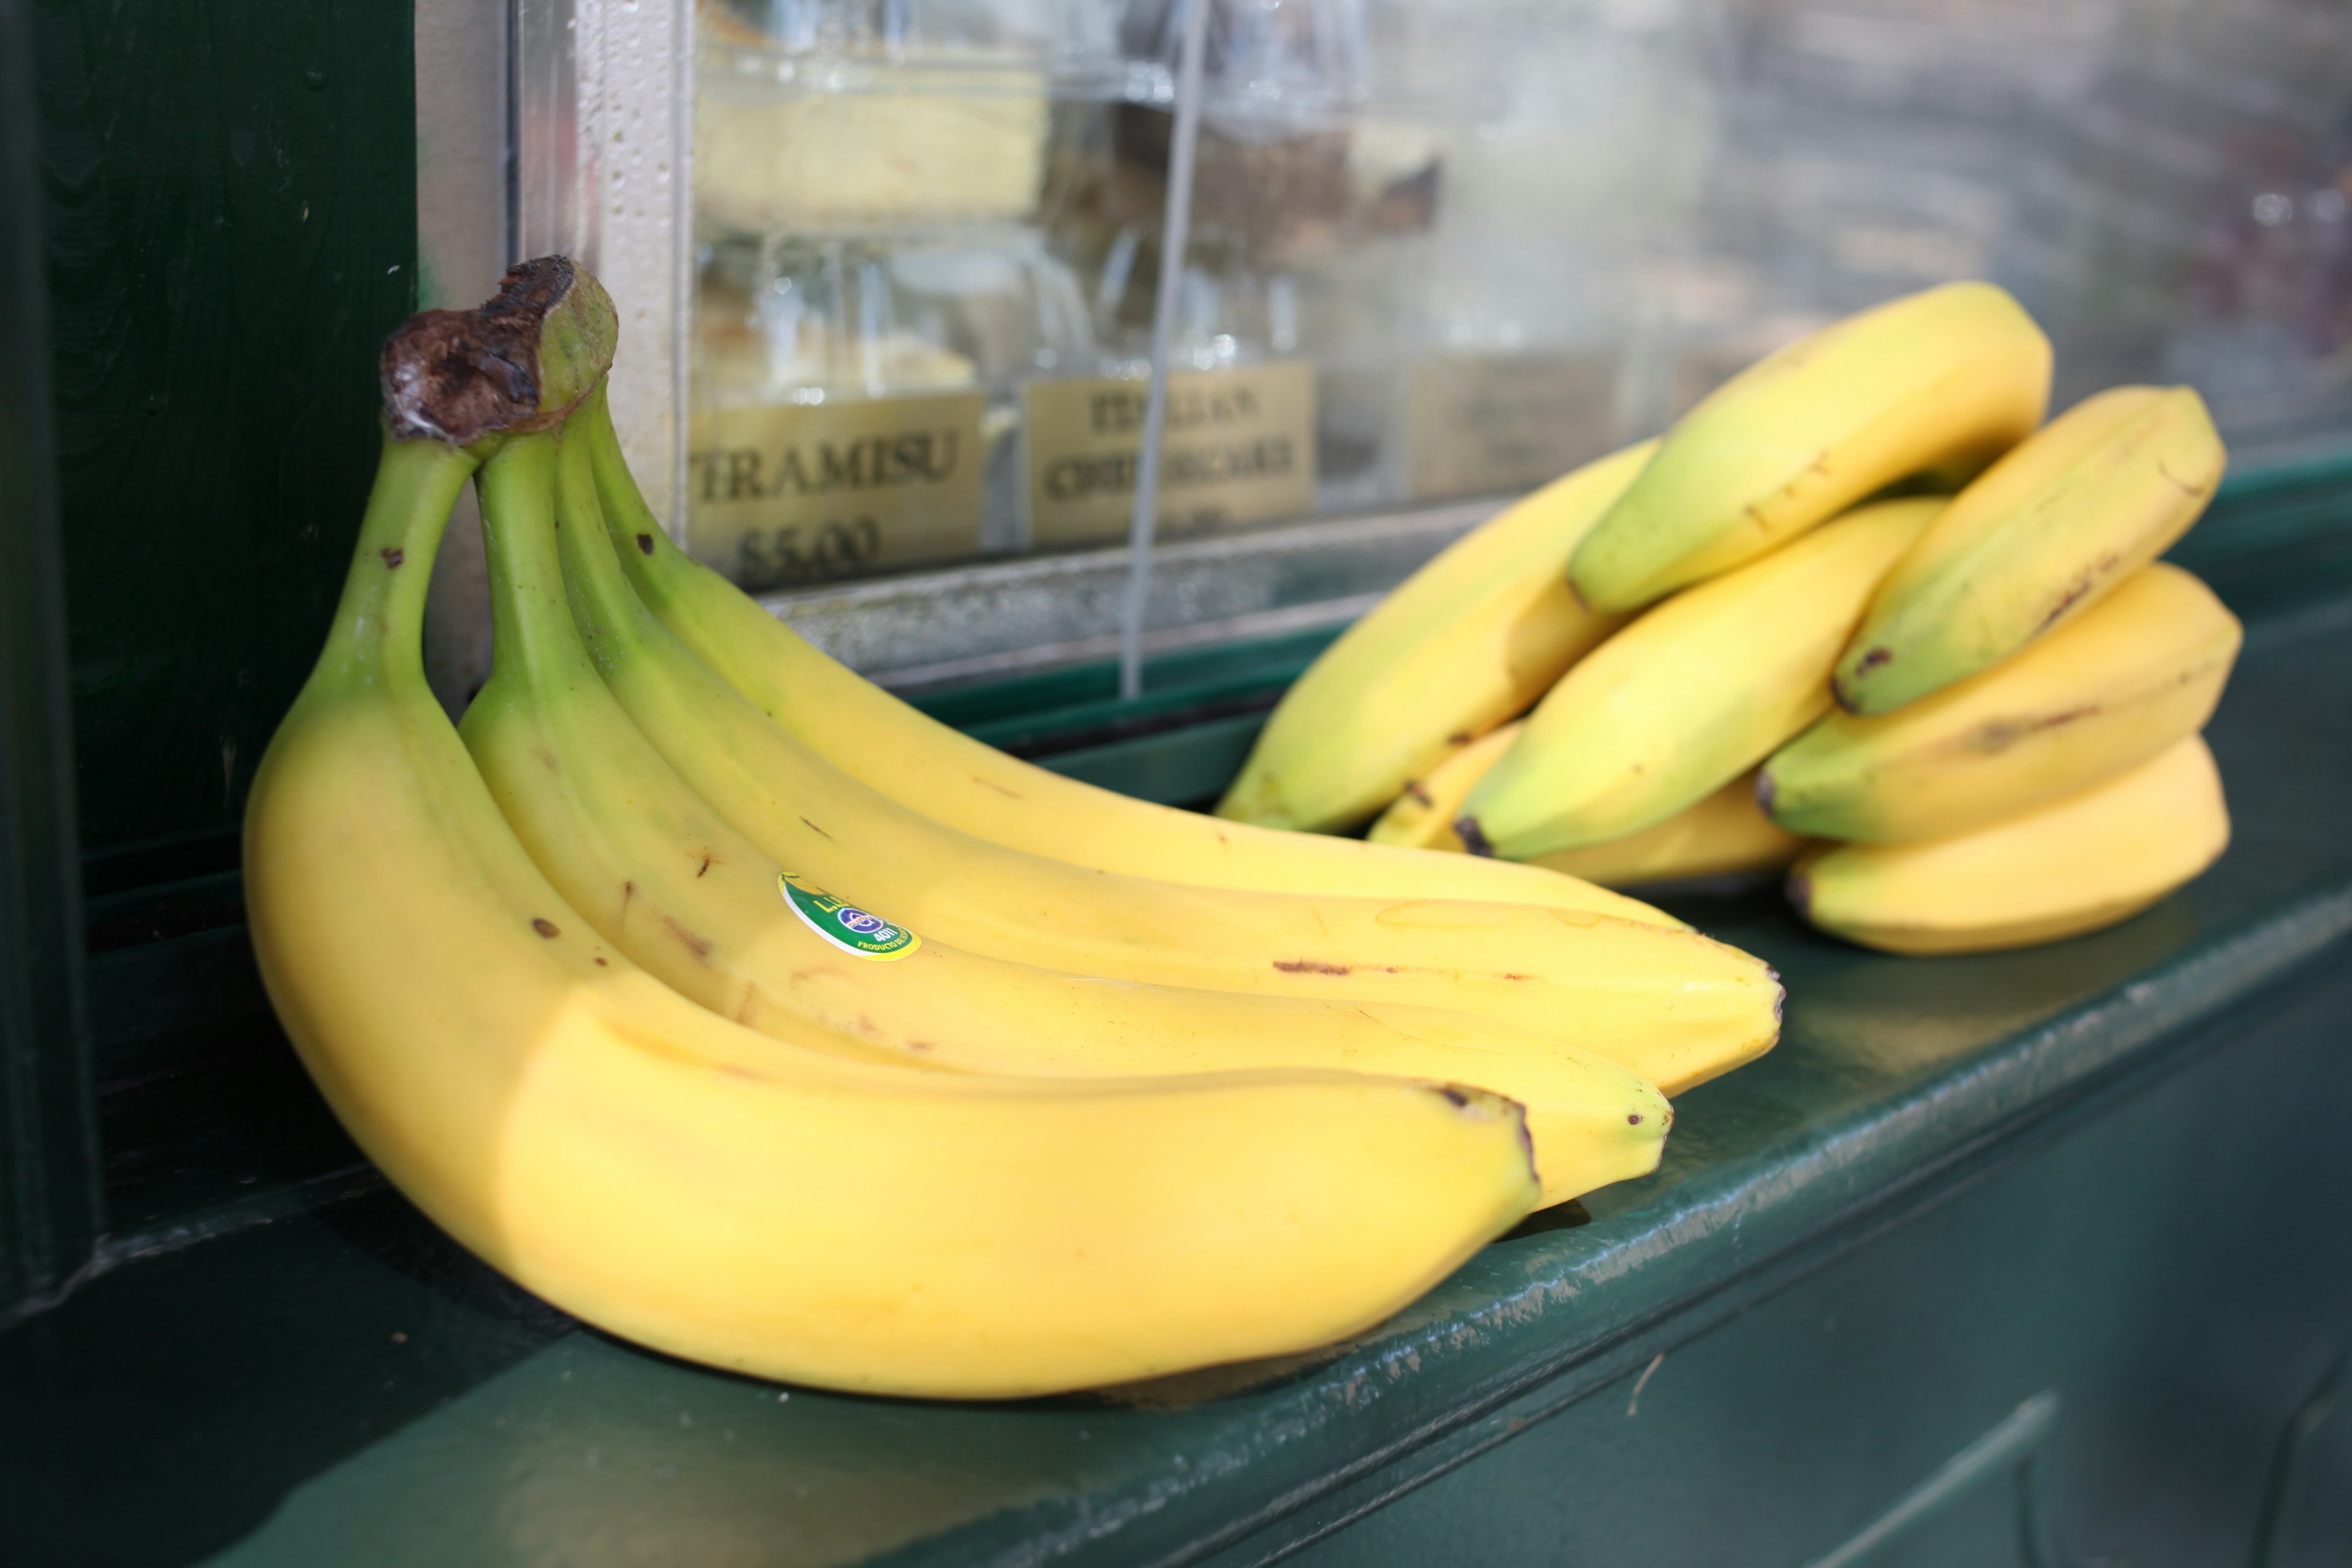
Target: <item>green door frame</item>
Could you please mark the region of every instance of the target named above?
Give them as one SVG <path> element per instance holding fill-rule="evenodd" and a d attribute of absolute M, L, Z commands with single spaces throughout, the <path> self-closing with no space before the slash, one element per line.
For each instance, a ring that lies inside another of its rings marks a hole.
<path fill-rule="evenodd" d="M 80 879 L 65 638 L 65 604 L 47 344 L 31 39 L 26 0 L 0 0 L 0 1319 L 58 1291 L 90 1256 L 102 1222 L 95 1102 L 82 1023 Z"/>

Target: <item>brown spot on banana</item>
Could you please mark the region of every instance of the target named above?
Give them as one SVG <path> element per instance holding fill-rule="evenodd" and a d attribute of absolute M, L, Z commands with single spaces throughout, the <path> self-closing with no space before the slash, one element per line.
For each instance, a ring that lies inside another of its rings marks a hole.
<path fill-rule="evenodd" d="M 662 917 L 664 927 L 703 964 L 708 965 L 714 944 L 710 940 L 698 934 L 684 925 L 672 916 L 666 915 Z"/>
<path fill-rule="evenodd" d="M 1425 809 L 1433 807 L 1434 802 L 1423 782 L 1417 779 L 1406 781 L 1403 793 Z"/>
<path fill-rule="evenodd" d="M 1491 843 L 1484 834 L 1475 817 L 1465 814 L 1457 818 L 1453 825 L 1454 832 L 1462 839 L 1466 850 L 1474 856 L 1493 858 L 1495 851 Z"/>
<path fill-rule="evenodd" d="M 2182 480 L 2171 474 L 2163 461 L 2159 460 L 2157 466 L 2159 475 L 2188 496 L 2198 497 L 2205 495 L 2211 487 L 2192 485 Z"/>
<path fill-rule="evenodd" d="M 655 541 L 649 533 L 640 532 L 635 537 L 636 542 L 641 553 L 648 557 L 655 553 Z"/>
<path fill-rule="evenodd" d="M 400 546 L 386 546 L 378 552 L 388 569 L 395 569 L 402 565 L 404 560 L 404 552 Z"/>
<path fill-rule="evenodd" d="M 560 928 L 553 922 L 544 918 L 534 917 L 530 923 L 535 932 L 544 939 L 554 939 L 561 934 Z"/>
<path fill-rule="evenodd" d="M 1964 750 L 1981 754 L 1994 754 L 2004 751 L 2029 736 L 2100 713 L 2103 710 L 2098 704 L 2093 704 L 2061 713 L 2035 718 L 1993 721 L 1979 727 L 1969 736 Z"/>
<path fill-rule="evenodd" d="M 1294 973 L 1313 973 L 1338 976 L 1344 976 L 1352 973 L 1352 966 L 1304 959 L 1291 961 L 1273 960 L 1273 967 L 1279 972 Z"/>
<path fill-rule="evenodd" d="M 2051 608 L 2043 616 L 2033 635 L 2038 637 L 2048 629 L 2114 573 L 2119 563 L 2118 557 L 2111 553 L 2100 557 L 2068 584 Z"/>

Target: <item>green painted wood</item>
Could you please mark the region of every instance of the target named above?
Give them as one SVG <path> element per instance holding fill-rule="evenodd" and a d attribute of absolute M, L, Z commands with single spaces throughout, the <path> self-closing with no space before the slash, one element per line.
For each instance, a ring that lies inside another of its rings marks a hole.
<path fill-rule="evenodd" d="M 32 17 L 83 843 L 114 858 L 113 885 L 136 886 L 232 868 L 244 792 L 269 735 L 315 657 L 356 528 L 377 449 L 374 367 L 382 337 L 413 309 L 415 255 L 412 6 L 394 0 L 35 0 Z M 150 845 L 167 865 L 142 864 Z"/>
<path fill-rule="evenodd" d="M 849 1398 L 721 1375 L 635 1351 L 520 1298 L 361 1172 L 282 1056 L 129 1086 L 109 1099 L 123 1146 L 169 1151 L 118 1189 L 140 1235 L 65 1304 L 0 1334 L 0 1503 L 30 1563 L 466 1564 L 698 1563 L 933 1565 L 1254 1563 L 1302 1546 L 1310 1563 L 1801 1563 L 1844 1542 L 2034 1393 L 2063 1396 L 2052 1473 L 2060 1526 L 2074 1546 L 2151 1564 L 2245 1561 L 2278 1454 L 2352 1327 L 2352 1145 L 2337 1131 L 2352 1067 L 2352 542 L 2214 575 L 2249 620 L 2248 650 L 2210 732 L 2236 814 L 2237 841 L 2213 871 L 2133 922 L 2021 953 L 1920 961 L 1863 952 L 1804 930 L 1769 893 L 1680 900 L 1675 910 L 1776 964 L 1790 991 L 1784 1042 L 1760 1063 L 1684 1097 L 1664 1170 L 1524 1225 L 1396 1320 L 1328 1352 L 1090 1397 L 965 1407 Z M 1996 1562 L 2010 1502 L 1975 1490 L 1903 1563 Z M 2327 1546 L 2336 1449 L 2313 1439 L 2289 1509 L 2301 1539 Z"/>
<path fill-rule="evenodd" d="M 1160 802 L 1204 808 L 1213 804 L 1237 773 L 1267 718 L 1266 710 L 1261 710 L 1196 723 L 1185 728 L 1086 748 L 1059 752 L 1039 759 L 1042 764 L 1056 773 L 1123 794 Z"/>
<path fill-rule="evenodd" d="M 0 0 L 0 1313 L 56 1289 L 87 1259 L 101 1223 L 93 1102 L 80 1019 L 80 894 L 77 858 L 70 716 L 64 678 L 65 633 L 47 345 L 42 307 L 40 218 L 33 145 L 27 16 L 21 0 Z"/>
<path fill-rule="evenodd" d="M 1106 661 L 919 695 L 911 700 L 915 707 L 989 743 L 1024 756 L 1108 742 L 1116 731 L 1179 729 L 1206 708 L 1267 707 L 1340 633 L 1338 626 L 1166 654 L 1145 661 L 1143 694 L 1129 700 L 1118 696 L 1118 664 Z"/>

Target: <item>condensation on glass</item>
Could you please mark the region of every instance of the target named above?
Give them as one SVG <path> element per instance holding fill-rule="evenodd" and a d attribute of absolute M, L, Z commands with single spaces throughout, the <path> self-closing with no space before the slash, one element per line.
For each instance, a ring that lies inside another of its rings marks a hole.
<path fill-rule="evenodd" d="M 2297 0 L 1203 0 L 1213 5 L 1192 215 L 1173 326 L 1158 536 L 1188 564 L 1156 583 L 1148 621 L 1164 642 L 1219 616 L 1236 627 L 1342 616 L 1506 497 L 1664 425 L 1757 355 L 1845 312 L 1934 282 L 1983 276 L 2012 289 L 2056 340 L 2060 404 L 2119 381 L 2190 382 L 2208 397 L 2243 468 L 2298 447 L 2340 444 L 2352 416 L 2352 58 L 2335 12 Z M 659 342 L 620 370 L 634 449 L 658 455 L 666 514 L 690 548 L 867 668 L 910 678 L 1102 654 L 1134 489 L 1183 0 L 518 0 L 519 237 L 558 210 L 604 258 L 637 245 L 625 284 L 668 279 L 661 298 L 622 301 Z M 572 110 L 531 107 L 568 48 L 586 89 Z M 673 143 L 620 180 L 616 153 Z M 568 158 L 552 195 L 532 161 Z"/>

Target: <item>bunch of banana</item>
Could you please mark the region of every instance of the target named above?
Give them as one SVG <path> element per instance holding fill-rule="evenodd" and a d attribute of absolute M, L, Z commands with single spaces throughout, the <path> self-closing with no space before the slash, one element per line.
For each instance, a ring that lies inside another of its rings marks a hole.
<path fill-rule="evenodd" d="M 1842 708 L 1768 763 L 1758 788 L 1769 814 L 1791 830 L 1855 841 L 1811 854 L 1791 872 L 1790 898 L 1815 925 L 1867 944 L 1906 952 L 1977 951 L 2053 940 L 2119 921 L 2199 874 L 2227 847 L 2230 824 L 2217 771 L 2198 734 L 2217 703 L 2242 637 L 2238 622 L 2191 574 L 2152 559 L 2192 524 L 2217 488 L 2226 456 L 2201 403 L 2189 388 L 2123 387 L 2089 398 L 2010 452 L 1962 492 L 1888 577 L 1839 663 L 1835 687 Z"/>
<path fill-rule="evenodd" d="M 2122 387 L 2090 398 L 2037 432 L 2050 384 L 2050 346 L 2013 300 L 1986 284 L 1957 284 L 1891 302 L 1779 352 L 1725 385 L 1672 429 L 1599 518 L 1582 521 L 1567 576 L 1580 602 L 1618 616 L 1665 596 L 1570 666 L 1523 722 L 1492 730 L 1410 775 L 1370 833 L 1373 841 L 1510 858 L 1619 886 L 1796 864 L 1790 892 L 1813 923 L 1864 942 L 1906 952 L 1951 952 L 2046 941 L 2117 921 L 2200 872 L 2226 844 L 2227 818 L 2210 759 L 2194 739 L 2217 702 L 2242 635 L 2235 620 L 2194 576 L 2154 560 L 2192 523 L 2217 488 L 2225 455 L 2200 402 L 2189 388 Z M 1384 671 L 1364 655 L 1298 683 L 1293 732 L 1311 731 L 1315 707 L 1380 693 Z M 1896 480 L 1957 490 L 1951 498 L 1864 501 Z M 1336 721 L 1332 754 L 1361 752 Z"/>
<path fill-rule="evenodd" d="M 1528 1209 L 1654 1169 L 1673 1114 L 1664 1098 L 1770 1047 L 1780 994 L 1769 969 L 1616 893 L 1536 868 L 1283 836 L 1038 786 L 1039 774 L 955 741 L 801 646 L 657 539 L 617 452 L 601 396 L 617 319 L 593 278 L 553 258 L 520 268 L 482 310 L 419 316 L 384 351 L 391 431 L 328 647 L 264 760 L 247 811 L 246 865 L 254 941 L 273 1004 L 336 1113 L 397 1185 L 464 1245 L 563 1308 L 633 1340 L 714 1364 L 844 1388 L 965 1398 L 1038 1394 L 1312 1347 L 1392 1312 Z M 419 645 L 425 587 L 449 507 L 469 479 L 479 486 L 492 579 L 498 665 L 457 733 L 425 689 Z M 937 819 L 865 781 L 908 790 L 941 760 L 1031 794 L 1027 810 L 988 819 L 1006 837 L 1037 833 L 1048 807 L 1087 811 L 1107 850 L 1129 829 L 1130 863 L 1238 844 L 1223 871 L 1180 882 L 1034 854 Z M 639 592 L 707 626 L 752 691 L 814 688 L 829 755 L 749 700 L 649 611 Z"/>
<path fill-rule="evenodd" d="M 601 937 L 691 1001 L 782 1040 L 855 1040 L 863 1053 L 943 1069 L 1045 1076 L 1130 1076 L 1287 1067 L 1332 1068 L 1475 1082 L 1523 1103 L 1549 1203 L 1651 1170 L 1671 1115 L 1660 1093 L 1625 1067 L 1500 1025 L 1435 1008 L 1237 994 L 1091 978 L 966 952 L 926 932 L 876 971 L 871 955 L 842 952 L 810 923 L 811 906 L 833 902 L 820 887 L 768 856 L 706 804 L 636 728 L 596 674 L 568 609 L 557 544 L 556 475 L 593 495 L 583 416 L 561 435 L 515 436 L 485 464 L 480 478 L 498 653 L 493 677 L 466 712 L 460 732 L 509 825 L 549 879 Z"/>

